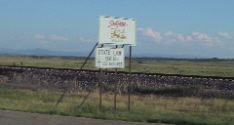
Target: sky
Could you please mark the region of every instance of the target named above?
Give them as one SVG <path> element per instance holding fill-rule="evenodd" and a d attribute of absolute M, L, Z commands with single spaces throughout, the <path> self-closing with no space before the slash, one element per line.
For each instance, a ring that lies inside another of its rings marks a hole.
<path fill-rule="evenodd" d="M 234 58 L 234 0 L 0 0 L 0 48 L 14 49 L 18 50 L 33 49 L 37 48 L 55 51 L 66 51 L 73 52 L 84 51 L 88 53 L 98 40 L 99 16 L 113 16 L 133 18 L 136 20 L 136 45 L 133 49 L 133 55 L 169 57 L 208 58 L 216 57 L 221 58 Z M 129 48 L 125 47 L 126 51 Z"/>

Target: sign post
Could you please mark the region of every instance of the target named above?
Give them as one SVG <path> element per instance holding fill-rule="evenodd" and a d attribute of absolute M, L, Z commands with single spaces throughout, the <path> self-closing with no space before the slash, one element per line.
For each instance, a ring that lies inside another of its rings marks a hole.
<path fill-rule="evenodd" d="M 116 112 L 117 107 L 116 109 L 117 96 L 117 84 L 119 84 L 115 82 L 114 85 L 115 83 L 114 88 L 114 109 Z M 115 70 L 115 74 L 117 77 L 117 67 Z M 117 44 L 115 48 L 118 48 L 118 46 Z"/>
<path fill-rule="evenodd" d="M 100 69 L 100 73 L 99 77 L 100 77 L 99 80 L 99 98 L 100 96 L 99 101 L 99 109 L 102 109 L 102 80 L 100 78 L 103 77 L 102 69 Z"/>
<path fill-rule="evenodd" d="M 131 97 L 130 99 L 131 96 L 131 81 L 132 83 L 131 78 L 131 67 L 132 59 L 131 61 L 132 57 L 132 46 L 129 46 L 129 74 L 130 80 L 128 84 L 128 111 L 130 111 L 131 102 L 130 104 L 131 100 L 130 101 Z"/>
<path fill-rule="evenodd" d="M 131 70 L 132 46 L 136 45 L 135 41 L 136 27 L 135 20 L 131 18 L 124 18 L 108 16 L 100 16 L 99 21 L 99 44 L 104 45 L 104 44 L 115 45 L 115 48 L 96 48 L 96 51 L 95 66 L 100 69 L 115 68 L 115 73 L 117 76 L 117 68 L 123 68 L 125 67 L 124 58 L 125 56 L 123 47 L 125 46 L 123 45 L 130 45 L 129 48 L 129 76 L 130 78 Z M 128 109 L 130 112 L 130 109 L 131 83 L 128 83 Z M 114 110 L 116 110 L 117 83 L 115 83 L 114 96 Z M 122 45 L 122 48 L 118 48 L 118 45 Z M 100 100 L 101 100 L 101 87 L 100 89 Z M 100 101 L 100 105 L 101 105 L 101 101 Z"/>

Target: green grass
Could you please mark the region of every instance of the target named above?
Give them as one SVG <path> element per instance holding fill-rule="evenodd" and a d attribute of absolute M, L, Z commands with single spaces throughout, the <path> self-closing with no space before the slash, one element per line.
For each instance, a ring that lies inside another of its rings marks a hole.
<path fill-rule="evenodd" d="M 131 110 L 129 113 L 127 110 L 127 95 L 117 95 L 117 111 L 113 111 L 113 93 L 103 93 L 103 106 L 101 110 L 99 108 L 99 95 L 98 91 L 93 91 L 82 107 L 78 107 L 83 100 L 87 92 L 81 91 L 77 92 L 67 93 L 64 98 L 63 101 L 56 106 L 57 101 L 63 93 L 58 91 L 41 90 L 35 91 L 23 89 L 15 89 L 7 87 L 0 87 L 0 109 L 12 110 L 53 114 L 66 115 L 86 117 L 106 119 L 110 119 L 143 122 L 159 122 L 175 124 L 180 125 L 233 125 L 234 121 L 234 100 L 222 99 L 204 99 L 193 97 L 168 97 L 152 95 L 144 96 L 136 95 L 132 95 L 131 100 Z"/>
<path fill-rule="evenodd" d="M 234 75 L 234 60 L 161 60 L 154 60 L 144 59 L 146 60 L 140 59 L 133 59 L 132 70 L 134 72 L 144 72 L 157 73 L 178 74 L 196 75 L 215 76 L 226 76 L 233 77 Z M 79 69 L 84 61 L 84 59 L 68 59 L 56 57 L 47 58 L 37 57 L 33 57 L 5 56 L 0 56 L 0 65 L 14 65 L 31 66 L 44 67 L 65 68 L 72 68 Z M 96 69 L 94 66 L 94 60 L 90 60 L 85 67 L 85 69 Z M 127 59 L 126 61 L 126 65 L 125 69 L 121 69 L 126 71 L 128 70 Z"/>

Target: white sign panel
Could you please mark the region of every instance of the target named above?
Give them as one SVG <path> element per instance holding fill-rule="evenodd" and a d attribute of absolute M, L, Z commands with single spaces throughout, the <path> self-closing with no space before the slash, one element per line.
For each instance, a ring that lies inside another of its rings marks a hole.
<path fill-rule="evenodd" d="M 135 46 L 135 33 L 136 35 L 135 26 L 135 21 L 134 19 L 124 18 L 112 17 L 106 16 L 108 17 L 102 16 L 100 18 L 99 24 L 100 22 L 99 29 L 99 44 L 112 44 L 119 45 L 128 44 L 134 46 Z"/>
<path fill-rule="evenodd" d="M 96 48 L 96 52 L 95 65 L 97 68 L 124 68 L 124 49 L 122 48 L 110 49 L 112 48 Z"/>

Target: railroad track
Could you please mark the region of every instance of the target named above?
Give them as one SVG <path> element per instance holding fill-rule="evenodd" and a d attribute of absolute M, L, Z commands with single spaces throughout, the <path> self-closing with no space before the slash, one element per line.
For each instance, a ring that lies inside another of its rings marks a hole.
<path fill-rule="evenodd" d="M 176 88 L 180 87 L 185 88 L 198 88 L 202 90 L 201 94 L 205 93 L 205 95 L 214 96 L 221 96 L 234 98 L 234 77 L 207 76 L 190 75 L 170 74 L 151 73 L 133 72 L 131 74 L 127 72 L 120 71 L 116 73 L 113 71 L 109 71 L 101 72 L 98 70 L 84 70 L 74 69 L 58 68 L 44 67 L 22 66 L 18 66 L 0 65 L 0 83 L 4 84 L 17 86 L 24 87 L 29 87 L 37 89 L 39 88 L 54 89 L 70 89 L 68 90 L 84 89 L 89 90 L 95 87 L 101 82 L 106 86 L 106 90 L 113 91 L 113 85 L 117 84 L 119 90 L 117 91 L 126 92 L 128 83 L 131 83 L 134 87 L 139 89 L 146 88 L 153 89 Z M 194 91 L 194 89 L 188 89 L 188 91 Z"/>

